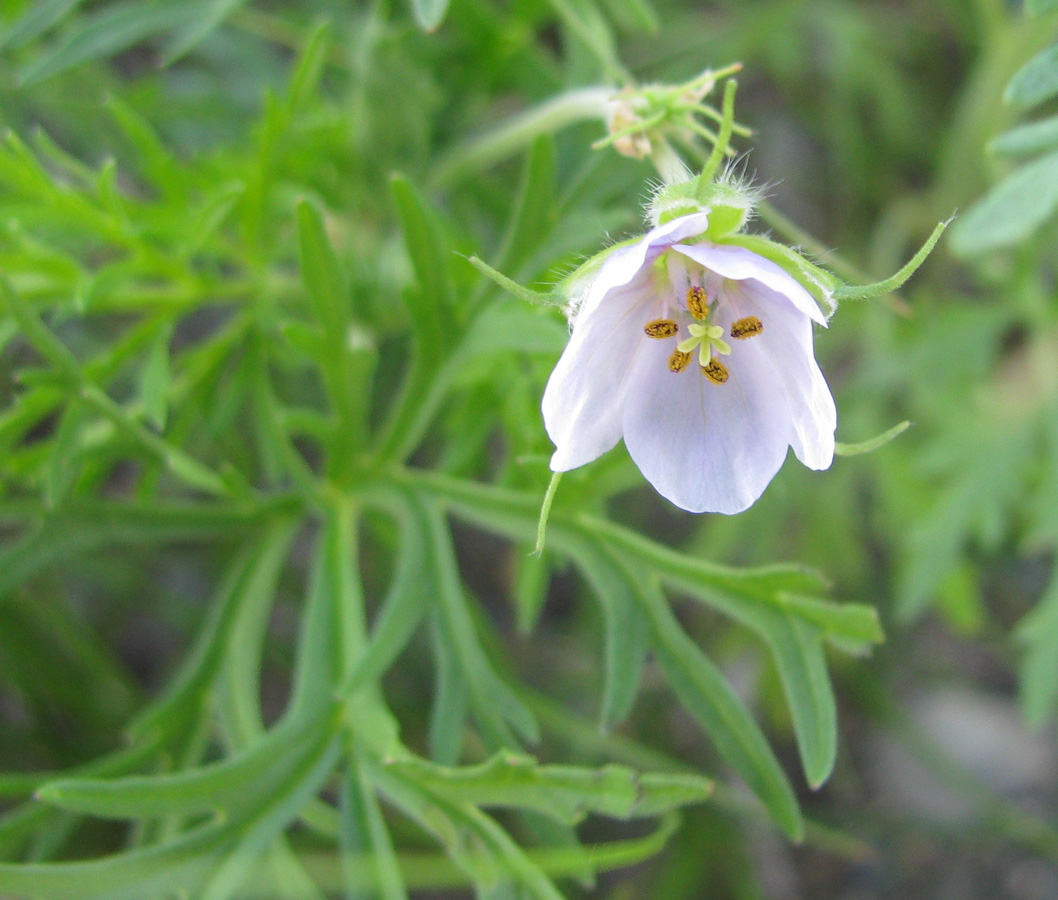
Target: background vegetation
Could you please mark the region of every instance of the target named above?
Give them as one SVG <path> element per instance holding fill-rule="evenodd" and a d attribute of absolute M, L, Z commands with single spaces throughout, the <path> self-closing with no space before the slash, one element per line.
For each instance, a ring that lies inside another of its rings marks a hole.
<path fill-rule="evenodd" d="M 0 896 L 19 897 L 419 897 L 880 898 L 1043 898 L 1058 895 L 1053 715 L 1058 689 L 1058 392 L 1056 3 L 948 0 L 695 2 L 620 0 L 412 1 L 10 0 L 0 13 L 0 641 Z M 839 440 L 862 441 L 908 418 L 914 427 L 886 447 L 816 474 L 789 464 L 754 508 L 735 518 L 684 515 L 653 494 L 620 448 L 562 481 L 544 556 L 530 556 L 550 448 L 538 415 L 542 386 L 567 336 L 561 315 L 502 296 L 466 262 L 474 254 L 526 283 L 546 286 L 611 239 L 638 233 L 649 165 L 592 147 L 605 128 L 573 102 L 586 87 L 685 80 L 738 60 L 746 171 L 772 187 L 759 227 L 804 248 L 844 278 L 866 282 L 893 272 L 942 218 L 961 211 L 950 235 L 900 295 L 841 307 L 816 347 L 839 404 Z"/>

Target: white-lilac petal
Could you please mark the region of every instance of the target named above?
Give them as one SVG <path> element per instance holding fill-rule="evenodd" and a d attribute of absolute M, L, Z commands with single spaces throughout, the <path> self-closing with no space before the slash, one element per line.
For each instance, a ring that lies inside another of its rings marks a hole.
<path fill-rule="evenodd" d="M 663 348 L 642 347 L 630 375 L 636 387 L 627 394 L 622 420 L 625 443 L 633 460 L 656 490 L 680 508 L 693 512 L 738 513 L 756 502 L 786 457 L 791 426 L 790 411 L 781 392 L 774 391 L 770 371 L 731 365 L 729 380 L 722 385 L 715 384 L 695 370 L 675 375 L 667 370 Z"/>
<path fill-rule="evenodd" d="M 827 320 L 813 297 L 800 283 L 778 265 L 745 248 L 728 245 L 703 244 L 676 244 L 672 249 L 722 277 L 735 281 L 755 280 L 783 297 L 797 309 L 817 323 L 826 326 Z"/>
<path fill-rule="evenodd" d="M 704 233 L 708 224 L 707 213 L 694 213 L 674 219 L 652 229 L 637 242 L 616 249 L 605 259 L 595 279 L 588 288 L 585 296 L 575 309 L 575 319 L 590 314 L 610 291 L 628 284 L 651 262 L 677 242 Z"/>
<path fill-rule="evenodd" d="M 831 394 L 814 356 L 812 322 L 798 310 L 776 300 L 775 293 L 754 281 L 747 281 L 729 287 L 724 303 L 718 306 L 716 322 L 729 330 L 732 321 L 752 314 L 763 322 L 763 331 L 756 336 L 736 342 L 737 370 L 751 369 L 768 374 L 768 390 L 779 398 L 789 413 L 790 430 L 785 439 L 803 464 L 814 469 L 825 469 L 831 464 L 834 452 L 834 434 L 836 427 L 836 408 Z"/>
<path fill-rule="evenodd" d="M 605 307 L 578 317 L 570 341 L 552 373 L 545 389 L 542 405 L 545 427 L 556 448 L 551 460 L 552 471 L 566 471 L 590 462 L 614 446 L 621 438 L 621 406 L 627 387 L 631 363 L 642 341 L 648 340 L 642 329 L 648 318 L 642 314 L 645 296 L 639 281 L 610 291 Z"/>

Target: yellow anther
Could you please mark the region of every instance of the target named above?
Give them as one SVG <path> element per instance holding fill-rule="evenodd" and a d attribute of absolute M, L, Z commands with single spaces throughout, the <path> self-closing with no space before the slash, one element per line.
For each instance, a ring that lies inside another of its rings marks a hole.
<path fill-rule="evenodd" d="M 686 302 L 688 310 L 695 319 L 704 320 L 708 317 L 708 298 L 705 289 L 699 286 L 694 286 L 688 289 L 686 297 Z"/>
<path fill-rule="evenodd" d="M 730 327 L 730 333 L 732 338 L 742 340 L 758 335 L 763 331 L 763 324 L 759 318 L 755 316 L 748 316 L 737 320 L 732 323 Z"/>
<path fill-rule="evenodd" d="M 644 330 L 647 336 L 656 339 L 662 339 L 674 336 L 678 333 L 678 325 L 675 321 L 667 319 L 657 319 L 649 322 L 645 325 Z"/>
<path fill-rule="evenodd" d="M 688 366 L 692 354 L 675 349 L 668 361 L 668 365 L 671 372 L 681 372 Z"/>
<path fill-rule="evenodd" d="M 717 359 L 712 358 L 707 365 L 701 366 L 702 373 L 711 381 L 716 384 L 723 384 L 729 379 L 729 371 L 726 366 Z"/>

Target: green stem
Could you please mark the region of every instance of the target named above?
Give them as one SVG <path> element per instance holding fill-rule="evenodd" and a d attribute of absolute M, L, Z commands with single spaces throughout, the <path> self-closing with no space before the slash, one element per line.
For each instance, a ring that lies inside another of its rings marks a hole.
<path fill-rule="evenodd" d="M 737 87 L 737 80 L 733 78 L 726 81 L 722 106 L 722 116 L 718 136 L 711 153 L 697 180 L 696 192 L 698 201 L 704 204 L 708 199 L 713 180 L 721 163 L 724 159 L 731 139 L 734 122 L 734 100 Z"/>
<path fill-rule="evenodd" d="M 546 533 L 546 528 L 554 498 L 563 473 L 559 472 L 554 472 L 546 490 L 539 517 L 534 553 L 538 555 L 542 553 L 545 545 Z"/>
<path fill-rule="evenodd" d="M 609 103 L 614 94 L 614 88 L 597 86 L 568 92 L 524 112 L 485 134 L 457 146 L 438 161 L 430 179 L 430 187 L 434 189 L 448 185 L 469 173 L 486 168 L 512 155 L 522 148 L 529 145 L 537 135 L 551 133 L 579 121 L 594 120 L 606 121 Z"/>

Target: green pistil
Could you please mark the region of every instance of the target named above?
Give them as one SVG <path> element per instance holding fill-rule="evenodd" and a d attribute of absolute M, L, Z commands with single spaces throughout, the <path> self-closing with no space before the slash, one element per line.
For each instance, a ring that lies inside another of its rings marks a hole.
<path fill-rule="evenodd" d="M 712 357 L 714 352 L 723 355 L 729 355 L 732 347 L 723 339 L 724 329 L 717 325 L 702 324 L 695 322 L 687 327 L 692 336 L 680 342 L 677 346 L 681 352 L 689 353 L 700 346 L 700 366 L 707 366 Z"/>

